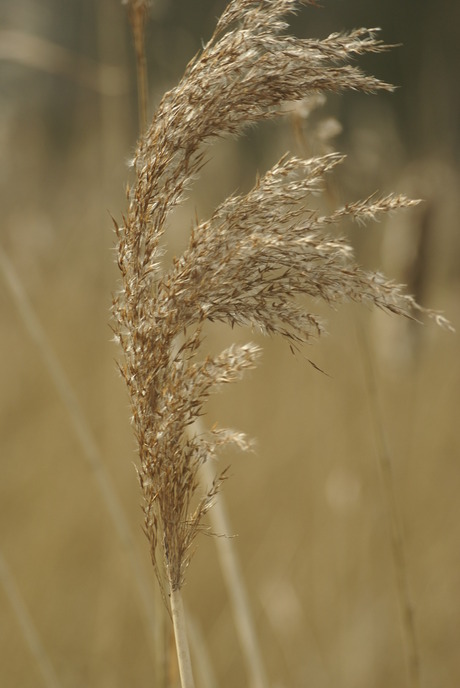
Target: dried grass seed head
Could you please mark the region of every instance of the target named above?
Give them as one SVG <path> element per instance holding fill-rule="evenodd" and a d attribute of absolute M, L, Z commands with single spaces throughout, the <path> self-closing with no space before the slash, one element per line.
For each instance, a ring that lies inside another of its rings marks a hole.
<path fill-rule="evenodd" d="M 173 589 L 182 586 L 192 542 L 224 476 L 220 475 L 202 498 L 197 497 L 199 467 L 229 441 L 245 449 L 249 442 L 240 434 L 215 428 L 206 434 L 189 432 L 194 421 L 202 414 L 205 401 L 216 386 L 238 380 L 245 370 L 256 365 L 259 349 L 252 345 L 230 347 L 219 355 L 200 359 L 201 327 L 204 320 L 249 325 L 269 334 L 278 334 L 297 346 L 322 333 L 321 321 L 297 299 L 301 295 L 335 304 L 347 299 L 373 304 L 385 310 L 408 316 L 420 307 L 395 284 L 356 265 L 348 243 L 330 232 L 348 216 L 360 222 L 415 203 L 398 194 L 350 204 L 324 216 L 304 208 L 309 195 L 319 192 L 325 175 L 344 159 L 336 153 L 308 159 L 284 156 L 246 195 L 232 196 L 220 204 L 210 218 L 195 225 L 185 252 L 167 269 L 161 265 L 161 243 L 167 218 L 189 188 L 204 162 L 203 146 L 217 136 L 240 134 L 245 127 L 280 114 L 283 104 L 327 91 L 392 89 L 388 85 L 347 63 L 358 54 L 386 50 L 375 30 L 360 29 L 319 40 L 293 38 L 282 33 L 286 27 L 283 17 L 299 7 L 295 0 L 232 0 L 218 22 L 216 31 L 201 53 L 190 62 L 179 85 L 165 94 L 145 135 L 141 138 L 134 160 L 135 179 L 128 191 L 128 211 L 118 232 L 118 262 L 122 276 L 122 289 L 114 300 L 115 326 L 125 357 L 122 369 L 130 394 L 140 458 L 139 476 L 145 502 L 145 527 L 157 573 L 162 569 L 162 559 Z"/>

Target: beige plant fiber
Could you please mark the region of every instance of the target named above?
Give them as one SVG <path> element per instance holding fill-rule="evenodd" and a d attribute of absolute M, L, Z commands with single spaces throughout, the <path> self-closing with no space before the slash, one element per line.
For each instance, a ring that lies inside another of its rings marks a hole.
<path fill-rule="evenodd" d="M 350 89 L 368 92 L 393 88 L 348 63 L 359 54 L 384 51 L 387 47 L 377 38 L 378 30 L 359 29 L 320 40 L 295 38 L 286 34 L 285 16 L 299 8 L 296 0 L 233 0 L 220 18 L 212 38 L 187 67 L 181 82 L 164 96 L 146 132 L 139 141 L 133 163 L 134 179 L 128 190 L 128 209 L 122 223 L 116 225 L 121 288 L 114 299 L 115 331 L 124 353 L 121 370 L 128 387 L 140 458 L 139 478 L 144 499 L 145 528 L 155 568 L 161 580 L 166 577 L 171 591 L 181 589 L 193 541 L 225 475 L 219 475 L 203 497 L 197 497 L 199 468 L 229 442 L 245 450 L 250 445 L 243 434 L 219 428 L 193 434 L 189 429 L 201 414 L 208 395 L 222 384 L 239 380 L 245 370 L 256 365 L 260 349 L 253 344 L 232 346 L 213 358 L 201 352 L 202 326 L 206 320 L 249 326 L 268 335 L 279 334 L 295 349 L 321 334 L 324 326 L 307 304 L 319 298 L 332 305 L 348 300 L 366 303 L 408 318 L 421 309 L 402 289 L 381 275 L 355 265 L 351 247 L 337 233 L 337 226 L 347 217 L 362 222 L 417 203 L 401 195 L 375 197 L 341 207 L 328 216 L 309 208 L 310 197 L 321 192 L 324 176 L 344 159 L 336 152 L 307 160 L 286 155 L 258 180 L 248 194 L 229 196 L 208 219 L 195 223 L 186 250 L 167 267 L 162 263 L 164 227 L 173 209 L 181 202 L 205 162 L 205 145 L 220 136 L 239 135 L 247 126 L 278 115 L 287 102 L 300 100 L 317 93 Z M 427 312 L 443 324 L 440 315 Z"/>

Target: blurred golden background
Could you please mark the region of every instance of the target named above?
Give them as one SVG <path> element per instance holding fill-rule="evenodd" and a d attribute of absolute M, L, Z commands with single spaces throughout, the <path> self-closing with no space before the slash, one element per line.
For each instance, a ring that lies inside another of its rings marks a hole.
<path fill-rule="evenodd" d="M 0 0 L 0 187 L 2 216 L 0 246 L 1 357 L 0 606 L 0 685 L 10 688 L 52 685 L 103 688 L 160 686 L 145 609 L 129 561 L 135 556 L 159 612 L 163 615 L 144 537 L 128 399 L 114 362 L 119 354 L 111 340 L 110 305 L 117 283 L 111 215 L 119 219 L 125 207 L 124 191 L 137 136 L 135 57 L 125 9 L 118 1 Z M 349 305 L 334 313 L 314 304 L 327 319 L 330 335 L 304 352 L 325 374 L 316 371 L 303 356 L 294 357 L 281 342 L 261 339 L 257 334 L 210 327 L 207 341 L 213 350 L 233 341 L 257 340 L 265 348 L 262 363 L 246 380 L 213 398 L 206 420 L 240 429 L 258 440 L 255 454 L 222 457 L 232 467 L 224 493 L 271 688 L 376 688 L 408 686 L 402 625 L 388 511 L 378 463 L 379 432 L 383 432 L 391 460 L 418 642 L 422 686 L 460 686 L 460 446 L 458 423 L 460 404 L 459 340 L 428 322 L 417 327 Z M 460 321 L 459 216 L 460 97 L 458 87 L 460 6 L 443 1 L 351 0 L 303 10 L 292 22 L 296 34 L 319 37 L 355 26 L 382 26 L 384 41 L 405 45 L 364 62 L 365 69 L 401 87 L 394 95 L 331 97 L 318 117 L 336 117 L 344 128 L 334 144 L 349 157 L 330 183 L 326 200 L 331 206 L 378 192 L 400 191 L 426 200 L 421 206 L 373 226 L 348 230 L 361 262 L 406 283 L 425 306 L 442 309 L 456 326 Z M 198 686 L 249 686 L 212 537 L 200 537 L 183 593 L 193 621 L 193 652 Z M 180 251 L 195 214 L 203 218 L 229 193 L 246 187 L 284 152 L 306 153 L 289 118 L 251 131 L 240 141 L 223 141 L 210 149 L 210 161 L 190 198 L 171 221 L 171 250 Z M 211 34 L 224 0 L 154 0 L 146 30 L 151 114 L 165 89 L 175 85 L 187 62 Z M 107 487 L 106 474 L 134 535 L 133 549 L 120 539 L 100 492 Z M 24 619 L 30 618 L 40 644 L 33 655 Z"/>

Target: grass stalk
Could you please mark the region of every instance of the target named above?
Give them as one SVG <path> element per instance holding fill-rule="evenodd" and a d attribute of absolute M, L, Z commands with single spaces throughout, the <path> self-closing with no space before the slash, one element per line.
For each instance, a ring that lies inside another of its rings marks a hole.
<path fill-rule="evenodd" d="M 414 607 L 410 586 L 407 564 L 402 522 L 397 501 L 392 464 L 391 451 L 384 422 L 374 364 L 369 343 L 362 327 L 358 327 L 358 335 L 371 417 L 377 449 L 377 457 L 382 487 L 382 493 L 389 526 L 390 544 L 396 579 L 397 596 L 401 619 L 401 626 L 407 666 L 408 684 L 411 688 L 421 688 L 421 658 L 416 626 Z"/>
<path fill-rule="evenodd" d="M 217 497 L 211 510 L 209 516 L 213 531 L 219 536 L 215 540 L 220 567 L 230 600 L 232 612 L 236 629 L 246 666 L 251 688 L 265 688 L 269 686 L 261 650 L 254 624 L 248 595 L 237 554 L 231 537 L 232 533 L 225 501 L 221 492 Z M 203 477 L 207 484 L 211 483 L 214 477 L 210 462 L 206 462 L 202 468 Z"/>
<path fill-rule="evenodd" d="M 250 680 L 250 685 L 254 688 L 267 688 L 268 684 L 262 656 L 250 610 L 249 601 L 232 538 L 223 496 L 219 494 L 216 498 L 214 505 L 210 512 L 210 520 L 215 532 L 222 536 L 215 539 L 222 574 L 229 596 L 238 637 Z M 147 3 L 142 0 L 129 0 L 128 9 L 136 53 L 138 102 L 140 134 L 145 130 L 147 111 L 147 67 L 145 51 L 144 31 L 147 12 Z M 210 466 L 210 462 L 205 462 L 202 471 L 206 484 L 212 484 L 215 478 Z M 184 648 L 184 641 L 177 638 L 177 632 L 186 633 L 181 625 L 174 623 L 177 648 Z M 184 673 L 188 677 L 189 652 L 185 650 Z M 180 620 L 184 612 L 182 603 L 180 603 Z M 200 425 L 198 420 L 195 425 L 198 430 Z M 173 600 L 171 591 L 171 605 Z M 173 609 L 173 622 L 175 618 Z"/>
<path fill-rule="evenodd" d="M 186 612 L 187 622 L 187 629 L 191 652 L 194 662 L 200 688 L 214 688 L 218 685 L 208 648 L 199 623 L 190 614 Z"/>
<path fill-rule="evenodd" d="M 195 688 L 188 641 L 184 608 L 182 594 L 180 588 L 174 586 L 174 582 L 170 579 L 170 590 L 169 595 L 174 632 L 177 653 L 177 657 L 182 688 Z"/>
<path fill-rule="evenodd" d="M 145 50 L 145 24 L 148 13 L 148 0 L 125 0 L 128 7 L 128 14 L 131 26 L 133 36 L 136 58 L 137 91 L 138 97 L 138 107 L 139 127 L 140 133 L 144 132 L 146 127 L 147 119 L 148 86 L 147 65 Z"/>

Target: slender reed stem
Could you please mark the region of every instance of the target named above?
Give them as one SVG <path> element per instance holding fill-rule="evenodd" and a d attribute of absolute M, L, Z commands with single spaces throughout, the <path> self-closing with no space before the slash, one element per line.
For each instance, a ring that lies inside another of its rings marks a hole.
<path fill-rule="evenodd" d="M 170 600 L 176 647 L 181 683 L 181 688 L 195 688 L 192 670 L 189 647 L 186 630 L 185 616 L 181 590 L 174 587 L 170 582 Z"/>
<path fill-rule="evenodd" d="M 140 36 L 136 41 L 136 60 L 137 70 L 138 92 L 139 127 L 141 132 L 145 131 L 147 119 L 147 68 L 144 49 L 143 50 L 144 40 L 143 31 Z M 138 45 L 139 42 L 140 48 Z"/>
<path fill-rule="evenodd" d="M 128 0 L 128 11 L 133 35 L 136 59 L 138 105 L 139 129 L 141 134 L 145 131 L 147 120 L 147 102 L 148 96 L 147 73 L 147 65 L 145 51 L 145 23 L 148 12 L 148 3 L 144 0 Z"/>
<path fill-rule="evenodd" d="M 200 688 L 215 688 L 218 684 L 215 673 L 205 640 L 200 625 L 190 614 L 186 612 L 187 620 L 188 637 L 190 642 L 191 653 L 194 658 L 196 669 L 196 673 L 198 677 Z"/>
<path fill-rule="evenodd" d="M 266 688 L 268 684 L 265 668 L 251 613 L 248 596 L 236 551 L 231 538 L 231 530 L 224 499 L 222 493 L 218 493 L 209 515 L 213 530 L 220 536 L 215 539 L 221 570 L 231 602 L 234 620 L 242 651 L 245 658 L 247 670 L 249 675 L 251 688 Z M 202 469 L 206 483 L 211 483 L 214 477 L 210 462 L 206 461 Z"/>
<path fill-rule="evenodd" d="M 363 329 L 359 326 L 358 334 L 370 408 L 377 446 L 378 463 L 382 482 L 384 502 L 387 513 L 390 530 L 391 548 L 396 577 L 398 601 L 400 609 L 404 644 L 407 663 L 408 681 L 411 688 L 421 688 L 421 667 L 420 654 L 408 575 L 402 525 L 396 496 L 391 459 L 391 452 L 385 430 L 378 392 L 376 377 L 369 344 L 366 339 Z"/>

